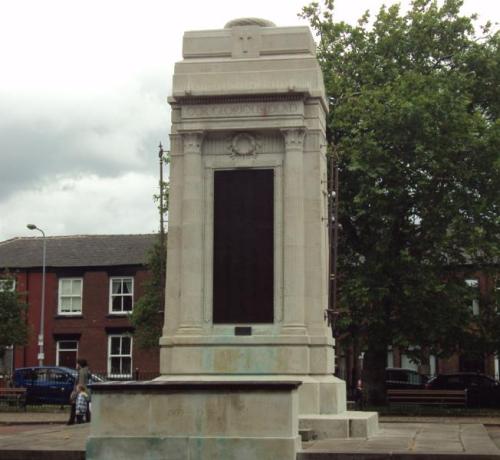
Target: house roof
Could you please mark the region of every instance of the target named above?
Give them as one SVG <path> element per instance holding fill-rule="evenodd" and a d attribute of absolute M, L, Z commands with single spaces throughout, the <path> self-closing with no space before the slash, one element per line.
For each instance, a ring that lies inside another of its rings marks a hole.
<path fill-rule="evenodd" d="M 52 236 L 46 238 L 46 267 L 53 267 L 113 266 L 134 265 L 146 265 L 148 251 L 153 245 L 158 235 L 152 234 L 136 234 L 134 235 L 87 235 L 65 236 Z M 0 268 L 25 268 L 42 266 L 43 242 L 43 237 L 19 237 L 0 242 Z"/>

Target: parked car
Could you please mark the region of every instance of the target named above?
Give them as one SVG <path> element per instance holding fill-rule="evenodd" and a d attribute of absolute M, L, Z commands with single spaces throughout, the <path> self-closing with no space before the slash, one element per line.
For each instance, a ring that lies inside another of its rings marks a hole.
<path fill-rule="evenodd" d="M 398 368 L 386 368 L 385 373 L 385 379 L 386 389 L 423 389 L 427 381 L 427 376 L 423 375 L 412 369 Z"/>
<path fill-rule="evenodd" d="M 500 407 L 500 382 L 484 374 L 467 372 L 460 373 L 440 374 L 428 381 L 425 387 L 427 389 L 467 390 L 467 405 L 471 407 Z"/>
<path fill-rule="evenodd" d="M 27 404 L 39 403 L 46 404 L 69 404 L 70 395 L 75 385 L 77 377 L 77 370 L 65 367 L 44 366 L 42 367 L 37 367 L 19 368 L 15 370 L 13 378 L 14 387 L 26 388 L 26 400 Z M 96 375 L 90 374 L 90 383 L 96 383 L 101 382 L 104 380 Z"/>

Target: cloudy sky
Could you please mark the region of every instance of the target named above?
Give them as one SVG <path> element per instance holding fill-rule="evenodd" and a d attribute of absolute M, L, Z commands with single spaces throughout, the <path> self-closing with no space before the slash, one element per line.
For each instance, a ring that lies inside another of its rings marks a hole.
<path fill-rule="evenodd" d="M 139 233 L 156 231 L 158 218 L 151 196 L 157 192 L 157 147 L 160 141 L 168 148 L 170 116 L 167 102 L 174 63 L 181 59 L 182 34 L 186 30 L 222 28 L 228 20 L 245 16 L 263 17 L 283 26 L 306 23 L 296 15 L 309 0 L 194 0 L 186 1 L 150 0 L 87 0 L 83 3 L 72 0 L 0 0 L 0 241 L 17 236 L 36 236 L 26 228 L 26 223 L 35 223 L 49 235 Z M 383 0 L 336 0 L 337 18 L 353 22 L 368 8 L 375 13 Z M 478 12 L 482 20 L 500 21 L 500 0 L 465 0 L 464 12 Z M 410 2 L 402 0 L 403 7 Z"/>

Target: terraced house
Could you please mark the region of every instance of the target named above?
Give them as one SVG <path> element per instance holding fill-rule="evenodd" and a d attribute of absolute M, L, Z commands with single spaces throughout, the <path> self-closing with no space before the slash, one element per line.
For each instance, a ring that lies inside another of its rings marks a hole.
<path fill-rule="evenodd" d="M 142 350 L 134 346 L 133 329 L 128 317 L 142 293 L 142 285 L 149 275 L 146 265 L 148 251 L 157 236 L 150 234 L 136 235 L 90 235 L 46 237 L 46 263 L 44 321 L 44 365 L 53 365 L 75 367 L 77 358 L 86 358 L 93 372 L 105 374 L 109 377 L 137 377 L 138 373 L 147 378 L 156 376 L 158 372 L 158 350 Z M 8 368 L 35 366 L 39 363 L 39 339 L 42 304 L 42 275 L 43 237 L 18 237 L 0 243 L 0 280 L 7 272 L 15 277 L 14 285 L 4 283 L 6 288 L 15 289 L 22 294 L 29 307 L 26 320 L 30 327 L 29 343 L 23 347 L 14 347 L 4 365 Z"/>

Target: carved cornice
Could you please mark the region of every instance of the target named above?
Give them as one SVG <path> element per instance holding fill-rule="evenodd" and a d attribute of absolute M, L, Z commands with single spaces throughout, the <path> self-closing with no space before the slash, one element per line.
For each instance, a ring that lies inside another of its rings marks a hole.
<path fill-rule="evenodd" d="M 181 135 L 177 133 L 173 134 L 172 133 L 169 135 L 170 141 L 170 156 L 172 157 L 182 155 L 183 143 L 182 135 Z"/>
<path fill-rule="evenodd" d="M 201 154 L 202 142 L 203 142 L 204 132 L 200 131 L 194 131 L 192 132 L 188 132 L 182 133 L 183 142 L 184 146 L 184 153 Z"/>
<path fill-rule="evenodd" d="M 259 102 L 294 101 L 303 101 L 305 98 L 305 93 L 297 92 L 289 92 L 291 93 L 277 94 L 264 94 L 242 95 L 196 96 L 176 96 L 174 101 L 180 103 L 184 106 L 190 105 L 217 104 L 240 103 Z"/>
<path fill-rule="evenodd" d="M 286 149 L 299 149 L 297 148 L 303 149 L 304 140 L 305 134 L 305 128 L 294 128 L 288 129 L 282 129 L 280 130 L 283 135 Z"/>
<path fill-rule="evenodd" d="M 253 156 L 261 154 L 282 154 L 284 150 L 284 146 L 283 137 L 279 130 L 271 130 L 263 131 L 246 129 L 245 131 L 236 131 L 213 132 L 207 131 L 203 141 L 203 146 L 202 148 L 203 154 L 208 156 L 213 155 L 219 156 L 230 155 L 234 158 L 241 157 L 243 152 L 242 145 L 238 145 L 238 138 L 234 138 L 240 133 L 245 133 L 255 138 L 255 151 L 252 153 L 248 152 L 248 156 Z"/>

